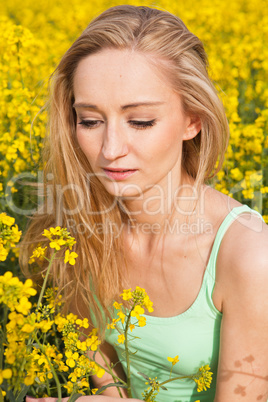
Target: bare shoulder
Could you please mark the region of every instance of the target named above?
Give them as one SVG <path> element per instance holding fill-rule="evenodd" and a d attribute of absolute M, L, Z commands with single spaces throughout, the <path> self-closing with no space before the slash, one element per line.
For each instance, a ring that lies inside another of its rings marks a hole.
<path fill-rule="evenodd" d="M 237 286 L 237 282 L 245 284 L 245 281 L 260 280 L 268 280 L 268 226 L 257 213 L 251 212 L 244 212 L 235 217 L 233 221 L 225 233 L 220 246 L 217 258 L 217 265 L 216 269 L 217 275 L 216 280 L 218 284 L 217 290 L 223 289 L 224 286 L 232 285 Z M 209 220 L 214 223 L 215 233 L 226 216 L 235 208 L 243 205 L 241 203 L 209 187 L 206 191 L 206 201 L 209 206 Z"/>
<path fill-rule="evenodd" d="M 258 214 L 251 212 L 246 212 L 237 216 L 225 233 L 221 243 L 218 255 L 216 271 L 217 275 L 218 289 L 221 295 L 221 300 L 228 298 L 233 300 L 234 294 L 242 300 L 245 297 L 255 297 L 259 291 L 259 296 L 267 294 L 268 268 L 268 227 Z"/>
<path fill-rule="evenodd" d="M 268 264 L 268 227 L 258 214 L 251 212 L 244 212 L 236 217 L 235 219 L 227 230 L 223 238 L 218 255 L 219 266 L 224 265 L 225 267 L 230 266 L 240 268 L 247 267 L 252 263 L 256 273 L 256 264 Z"/>

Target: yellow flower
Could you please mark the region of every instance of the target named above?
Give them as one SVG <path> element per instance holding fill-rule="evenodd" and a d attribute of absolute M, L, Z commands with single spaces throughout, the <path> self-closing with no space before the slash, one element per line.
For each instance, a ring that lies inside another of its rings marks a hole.
<path fill-rule="evenodd" d="M 37 374 L 33 372 L 33 373 L 27 375 L 24 380 L 24 384 L 27 386 L 29 386 L 33 384 L 35 380 L 36 375 Z"/>
<path fill-rule="evenodd" d="M 118 336 L 118 343 L 122 343 L 122 345 L 125 341 L 125 336 L 126 335 L 122 334 Z"/>
<path fill-rule="evenodd" d="M 32 296 L 36 295 L 37 291 L 32 287 L 33 285 L 33 283 L 31 279 L 27 279 L 23 285 L 23 292 L 28 295 L 31 296 Z"/>
<path fill-rule="evenodd" d="M 50 246 L 51 248 L 55 248 L 57 251 L 61 249 L 63 245 L 64 246 L 67 247 L 71 249 L 74 244 L 76 243 L 75 239 L 71 236 L 70 235 L 66 228 L 60 228 L 59 226 L 55 228 L 51 227 L 49 230 L 45 229 L 43 233 L 43 236 L 47 237 L 50 241 Z"/>
<path fill-rule="evenodd" d="M 8 251 L 4 246 L 2 241 L 0 238 L 0 261 L 5 261 L 7 257 L 8 253 Z"/>
<path fill-rule="evenodd" d="M 12 376 L 12 370 L 10 369 L 5 369 L 2 371 L 2 375 L 4 379 L 10 379 Z"/>
<path fill-rule="evenodd" d="M 148 311 L 149 312 L 153 312 L 154 310 L 152 306 L 153 306 L 153 303 L 149 298 L 147 294 L 144 298 L 144 299 L 143 303 L 146 308 Z"/>
<path fill-rule="evenodd" d="M 50 244 L 49 244 L 51 248 L 55 248 L 58 252 L 61 248 L 61 246 L 65 245 L 65 240 L 64 240 L 60 238 L 58 239 L 56 239 L 50 242 Z"/>
<path fill-rule="evenodd" d="M 78 254 L 74 252 L 69 253 L 71 252 L 68 250 L 66 250 L 65 254 L 64 263 L 70 262 L 68 263 L 71 265 L 75 265 L 75 258 L 79 257 L 78 256 Z"/>
<path fill-rule="evenodd" d="M 143 314 L 144 314 L 144 310 L 140 305 L 136 305 L 132 311 L 131 314 L 132 317 L 136 317 L 139 321 L 140 318 L 140 315 Z"/>
<path fill-rule="evenodd" d="M 66 388 L 68 394 L 71 394 L 73 391 L 74 384 L 70 381 L 69 380 L 65 386 L 64 384 L 64 388 Z"/>
<path fill-rule="evenodd" d="M 11 226 L 15 223 L 15 219 L 14 218 L 9 216 L 5 213 L 1 213 L 0 216 L 0 220 L 4 225 Z"/>
<path fill-rule="evenodd" d="M 37 324 L 37 327 L 40 328 L 43 333 L 47 333 L 51 328 L 54 322 L 54 321 L 49 319 L 47 320 L 43 320 Z"/>
<path fill-rule="evenodd" d="M 168 357 L 167 358 L 168 361 L 172 363 L 172 367 L 173 366 L 179 361 L 178 355 L 177 354 L 174 358 Z"/>
<path fill-rule="evenodd" d="M 117 314 L 122 323 L 123 325 L 125 320 L 126 315 L 121 311 L 120 310 Z"/>
<path fill-rule="evenodd" d="M 99 366 L 98 367 L 96 374 L 98 378 L 102 378 L 105 373 L 105 370 Z"/>
<path fill-rule="evenodd" d="M 27 280 L 24 285 L 17 277 L 13 277 L 11 272 L 7 271 L 3 276 L 0 276 L 0 303 L 6 304 L 11 311 L 17 310 L 17 311 L 27 315 L 32 305 L 28 300 L 30 295 L 35 295 L 36 293 L 35 289 L 31 288 L 32 282 L 31 280 Z"/>
<path fill-rule="evenodd" d="M 84 320 L 78 319 L 76 320 L 76 324 L 80 327 L 85 328 L 85 329 L 89 327 L 89 323 L 87 318 L 82 319 Z"/>
<path fill-rule="evenodd" d="M 138 324 L 140 327 L 144 327 L 146 324 L 146 319 L 143 315 L 141 318 L 140 316 L 138 320 Z"/>
<path fill-rule="evenodd" d="M 121 319 L 117 318 L 119 319 L 112 319 L 112 322 L 107 324 L 107 329 L 115 329 L 116 323 Z"/>
<path fill-rule="evenodd" d="M 114 302 L 113 305 L 115 309 L 120 310 L 121 310 L 121 308 L 122 304 L 117 303 L 119 302 Z"/>
<path fill-rule="evenodd" d="M 32 305 L 28 300 L 28 298 L 24 296 L 19 300 L 19 304 L 16 306 L 16 310 L 21 313 L 25 315 L 27 315 L 29 310 L 31 309 Z"/>
<path fill-rule="evenodd" d="M 77 358 L 78 360 L 79 354 L 77 352 L 73 353 L 70 351 L 66 351 L 65 354 L 67 358 L 66 361 L 67 366 L 71 367 L 71 368 L 75 367 L 76 363 Z"/>
<path fill-rule="evenodd" d="M 85 379 L 83 379 L 79 381 L 78 384 L 79 388 L 83 388 L 84 387 L 88 388 L 89 386 L 89 384 L 87 380 Z"/>
<path fill-rule="evenodd" d="M 31 333 L 32 333 L 35 327 L 27 323 L 27 324 L 24 325 L 21 329 L 22 332 Z"/>
<path fill-rule="evenodd" d="M 131 288 L 129 289 L 123 290 L 123 293 L 120 295 L 123 299 L 124 300 L 126 301 L 131 299 L 132 297 L 132 295 Z"/>
<path fill-rule="evenodd" d="M 14 247 L 15 247 L 15 243 L 18 243 L 20 239 L 20 237 L 22 232 L 18 230 L 18 226 L 16 225 L 14 225 L 11 229 L 12 233 L 11 234 L 11 241 L 12 239 L 11 246 Z"/>
<path fill-rule="evenodd" d="M 209 365 L 206 365 L 199 368 L 199 373 L 195 375 L 192 377 L 195 382 L 196 382 L 197 386 L 197 391 L 200 392 L 204 390 L 206 391 L 208 387 L 209 388 L 212 381 L 212 372 L 210 372 L 210 368 Z"/>
<path fill-rule="evenodd" d="M 98 338 L 98 336 L 94 335 L 91 336 L 91 337 L 86 340 L 86 343 L 88 347 L 91 347 L 89 348 L 93 351 L 96 351 L 98 347 L 98 346 L 101 342 Z"/>
<path fill-rule="evenodd" d="M 77 347 L 77 349 L 79 349 L 83 351 L 86 351 L 87 350 L 87 346 L 86 342 L 82 342 L 79 340 L 78 340 L 76 345 Z"/>
<path fill-rule="evenodd" d="M 43 258 L 45 254 L 45 249 L 46 251 L 47 247 L 40 247 L 40 246 L 36 248 L 33 251 L 33 253 L 31 257 L 29 258 L 33 260 L 36 258 L 41 259 Z"/>

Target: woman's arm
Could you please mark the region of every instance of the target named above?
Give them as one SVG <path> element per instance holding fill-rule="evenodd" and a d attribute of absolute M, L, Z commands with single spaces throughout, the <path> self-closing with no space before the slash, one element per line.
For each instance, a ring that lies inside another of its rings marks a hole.
<path fill-rule="evenodd" d="M 260 226 L 259 218 L 251 218 L 250 228 L 245 226 L 238 222 L 234 222 L 228 234 L 223 240 L 218 258 L 219 270 L 216 278 L 221 289 L 223 314 L 221 332 L 220 354 L 215 402 L 250 402 L 257 401 L 266 402 L 268 398 L 268 226 L 264 224 Z"/>
<path fill-rule="evenodd" d="M 103 358 L 100 353 L 96 353 L 95 358 L 96 363 L 100 365 L 105 368 L 107 368 L 106 362 L 110 367 L 112 363 L 113 367 L 114 365 L 113 371 L 114 375 L 126 381 L 125 375 L 121 364 L 118 360 L 117 354 L 115 350 L 111 345 L 104 341 L 101 345 L 100 349 L 102 353 Z M 95 387 L 100 388 L 104 386 L 114 382 L 112 376 L 106 372 L 102 378 L 98 378 L 96 375 L 91 377 Z M 119 397 L 118 387 L 110 387 L 104 391 L 102 395 L 114 397 Z M 123 397 L 127 399 L 127 393 L 125 388 L 120 388 Z M 93 351 L 91 354 L 93 355 Z"/>

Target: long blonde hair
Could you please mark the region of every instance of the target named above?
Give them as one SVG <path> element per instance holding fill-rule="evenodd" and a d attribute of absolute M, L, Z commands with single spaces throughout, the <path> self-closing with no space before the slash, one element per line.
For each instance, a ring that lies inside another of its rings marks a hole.
<path fill-rule="evenodd" d="M 110 8 L 93 20 L 65 54 L 52 76 L 49 106 L 49 130 L 44 155 L 44 175 L 45 187 L 48 188 L 48 177 L 52 177 L 52 183 L 44 207 L 33 216 L 23 242 L 22 265 L 27 272 L 27 262 L 33 246 L 42 240 L 42 231 L 51 226 L 60 225 L 68 228 L 76 240 L 75 250 L 79 256 L 75 267 L 67 267 L 61 260 L 54 264 L 52 274 L 54 282 L 64 293 L 65 300 L 69 303 L 80 298 L 84 305 L 93 312 L 100 327 L 103 320 L 102 312 L 108 314 L 109 307 L 122 290 L 122 240 L 109 229 L 96 234 L 94 229 L 97 223 L 107 228 L 107 222 L 118 226 L 122 225 L 122 209 L 94 175 L 89 162 L 79 147 L 76 137 L 76 116 L 73 106 L 74 101 L 73 80 L 78 64 L 83 58 L 107 48 L 136 50 L 147 56 L 154 55 L 153 60 L 159 60 L 159 68 L 165 71 L 175 91 L 180 94 L 185 112 L 198 116 L 201 121 L 201 130 L 196 137 L 183 143 L 182 167 L 193 178 L 198 189 L 207 180 L 212 178 L 221 168 L 229 136 L 228 126 L 223 106 L 207 73 L 207 58 L 202 44 L 198 38 L 190 32 L 179 18 L 169 13 L 152 8 L 141 6 L 122 5 Z M 64 189 L 59 200 L 58 195 L 59 188 Z M 77 228 L 84 228 L 79 234 Z M 68 221 L 71 215 L 72 226 Z"/>

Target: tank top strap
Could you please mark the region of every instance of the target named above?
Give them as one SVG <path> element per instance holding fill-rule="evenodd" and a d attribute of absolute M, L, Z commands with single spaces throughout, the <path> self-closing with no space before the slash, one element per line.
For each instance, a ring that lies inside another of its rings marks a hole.
<path fill-rule="evenodd" d="M 249 212 L 250 213 L 252 212 L 258 214 L 261 218 L 264 222 L 264 220 L 261 214 L 257 211 L 252 209 L 248 206 L 247 205 L 244 205 L 233 208 L 224 219 L 219 228 L 214 241 L 209 261 L 207 268 L 211 277 L 215 280 L 216 274 L 216 265 L 217 257 L 222 239 L 223 239 L 224 235 L 229 227 L 232 223 L 232 222 L 236 220 L 237 216 L 245 212 Z"/>

